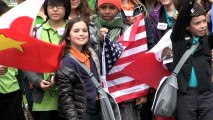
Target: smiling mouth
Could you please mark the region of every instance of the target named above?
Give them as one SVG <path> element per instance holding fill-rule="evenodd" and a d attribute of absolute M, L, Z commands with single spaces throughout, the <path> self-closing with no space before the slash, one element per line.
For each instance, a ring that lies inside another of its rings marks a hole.
<path fill-rule="evenodd" d="M 85 38 L 79 38 L 79 40 L 85 40 Z"/>

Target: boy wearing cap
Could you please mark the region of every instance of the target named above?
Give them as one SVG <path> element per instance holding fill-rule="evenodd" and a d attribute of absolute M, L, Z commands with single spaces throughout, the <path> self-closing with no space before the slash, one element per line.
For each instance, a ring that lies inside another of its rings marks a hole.
<path fill-rule="evenodd" d="M 178 90 L 177 116 L 177 120 L 211 120 L 213 117 L 213 85 L 211 75 L 212 75 L 211 62 L 212 55 L 211 54 L 211 49 L 213 48 L 213 44 L 212 37 L 206 35 L 207 23 L 205 13 L 206 15 L 205 11 L 200 4 L 193 0 L 182 0 L 182 5 L 180 9 L 180 13 L 178 17 L 175 25 L 172 32 L 171 37 L 173 48 L 173 54 L 174 56 L 173 61 L 173 65 L 172 69 L 174 69 L 177 64 L 187 49 L 190 49 L 192 45 L 199 44 L 199 45 L 193 53 L 186 61 L 177 76 L 179 89 Z"/>

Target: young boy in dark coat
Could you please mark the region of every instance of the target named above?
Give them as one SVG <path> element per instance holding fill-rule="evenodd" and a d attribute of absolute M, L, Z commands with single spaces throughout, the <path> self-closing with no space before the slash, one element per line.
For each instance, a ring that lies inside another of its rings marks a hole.
<path fill-rule="evenodd" d="M 173 62 L 173 66 L 172 68 L 173 70 L 185 52 L 186 50 L 190 49 L 192 45 L 199 44 L 196 50 L 189 57 L 184 64 L 179 73 L 177 77 L 178 79 L 178 87 L 179 85 L 178 93 L 177 116 L 177 120 L 211 120 L 213 112 L 213 86 L 212 79 L 211 58 L 212 60 L 211 49 L 213 48 L 213 44 L 212 37 L 207 36 L 206 32 L 207 28 L 207 23 L 205 14 L 205 11 L 201 5 L 194 0 L 182 0 L 182 1 L 178 18 L 172 32 L 171 37 L 173 48 L 173 56 L 174 54 Z"/>

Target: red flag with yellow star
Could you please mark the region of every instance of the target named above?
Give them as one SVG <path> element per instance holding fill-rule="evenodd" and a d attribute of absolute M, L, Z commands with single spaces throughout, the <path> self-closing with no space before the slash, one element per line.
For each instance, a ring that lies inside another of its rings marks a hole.
<path fill-rule="evenodd" d="M 63 49 L 63 47 L 47 43 L 32 37 L 30 34 L 31 33 L 33 21 L 34 21 L 38 12 L 44 1 L 45 0 L 27 0 L 9 11 L 1 17 L 0 18 L 0 65 L 4 65 L 6 66 L 13 67 L 25 70 L 36 72 L 53 72 L 57 70 L 60 64 L 61 57 Z"/>

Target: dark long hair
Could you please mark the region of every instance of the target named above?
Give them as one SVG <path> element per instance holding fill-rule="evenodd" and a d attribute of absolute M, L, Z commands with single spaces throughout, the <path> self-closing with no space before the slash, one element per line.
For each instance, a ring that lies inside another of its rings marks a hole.
<path fill-rule="evenodd" d="M 70 0 L 45 0 L 44 5 L 44 12 L 47 17 L 47 21 L 49 18 L 47 10 L 48 5 L 51 5 L 56 6 L 60 4 L 64 4 L 63 5 L 65 9 L 65 13 L 64 20 L 67 20 L 69 17 L 71 10 L 71 5 Z"/>
<path fill-rule="evenodd" d="M 69 39 L 68 39 L 70 36 L 70 32 L 74 24 L 82 21 L 87 25 L 88 33 L 88 39 L 89 39 L 88 41 L 83 47 L 81 52 L 85 54 L 91 55 L 91 53 L 89 49 L 89 47 L 91 44 L 89 37 L 90 36 L 89 31 L 89 26 L 87 22 L 87 19 L 81 17 L 78 17 L 74 18 L 68 21 L 65 27 L 65 30 L 60 42 L 62 44 L 63 44 L 65 40 L 64 56 L 65 55 L 69 53 L 69 51 L 71 44 Z"/>

